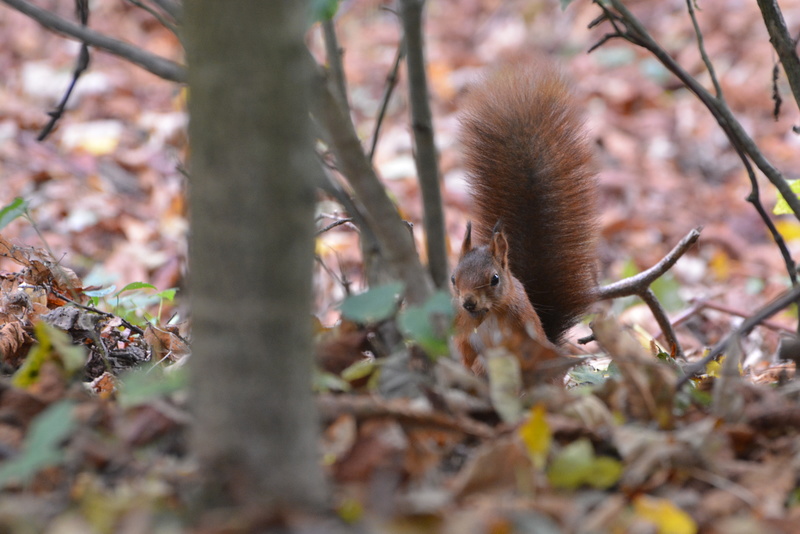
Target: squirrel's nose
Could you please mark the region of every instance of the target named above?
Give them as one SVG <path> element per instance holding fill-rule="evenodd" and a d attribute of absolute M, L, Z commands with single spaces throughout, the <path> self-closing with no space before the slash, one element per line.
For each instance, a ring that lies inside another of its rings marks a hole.
<path fill-rule="evenodd" d="M 468 297 L 463 301 L 462 305 L 464 309 L 470 312 L 474 312 L 476 308 L 477 303 L 473 297 Z"/>

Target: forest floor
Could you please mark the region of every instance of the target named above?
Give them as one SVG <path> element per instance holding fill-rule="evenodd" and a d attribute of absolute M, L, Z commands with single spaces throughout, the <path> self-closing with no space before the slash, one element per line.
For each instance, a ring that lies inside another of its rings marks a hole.
<path fill-rule="evenodd" d="M 183 379 L 190 335 L 183 301 L 188 235 L 185 90 L 104 53 L 93 52 L 91 63 L 55 132 L 42 143 L 35 140 L 69 81 L 79 46 L 0 6 L 0 208 L 25 198 L 27 212 L 0 230 L 0 530 L 12 532 L 182 532 L 195 471 L 185 440 L 191 417 Z M 546 383 L 509 396 L 443 358 L 431 382 L 421 385 L 363 347 L 370 332 L 340 319 L 341 300 L 364 289 L 357 231 L 346 223 L 320 235 L 316 247 L 322 263 L 314 278 L 320 372 L 314 382 L 324 427 L 320 445 L 340 517 L 374 531 L 499 532 L 796 532 L 800 521 L 800 409 L 791 348 L 777 356 L 781 339 L 796 332 L 797 312 L 780 312 L 740 340 L 740 351 L 676 391 L 679 367 L 650 340 L 660 331 L 648 308 L 632 298 L 602 304 L 592 311 L 598 342 L 579 346 L 572 341 L 589 333 L 588 321 L 576 327 L 565 350 L 586 360 L 571 370 L 565 388 Z M 452 261 L 463 237 L 468 207 L 457 138 L 459 101 L 464 87 L 486 67 L 511 54 L 522 62 L 544 54 L 563 65 L 585 107 L 587 133 L 597 148 L 602 208 L 600 262 L 602 283 L 616 281 L 652 266 L 692 229 L 703 226 L 699 242 L 652 288 L 672 318 L 687 359 L 695 360 L 791 285 L 783 259 L 748 198 L 752 188 L 743 167 L 709 112 L 647 53 L 615 39 L 587 55 L 606 29 L 586 29 L 600 11 L 585 1 L 561 8 L 518 0 L 441 0 L 427 3 L 425 28 L 429 79 Z M 731 109 L 774 165 L 796 180 L 799 114 L 783 79 L 778 82 L 785 100 L 778 120 L 773 117 L 772 72 L 775 56 L 755 4 L 709 0 L 698 7 L 705 41 Z M 372 134 L 402 30 L 387 1 L 343 1 L 337 20 L 356 125 L 366 144 Z M 390 102 L 373 162 L 422 245 L 420 204 L 402 70 L 400 84 Z M 183 57 L 178 39 L 146 13 L 125 2 L 102 2 L 92 9 L 92 27 L 178 61 Z M 684 2 L 631 3 L 643 23 L 684 68 L 709 86 Z M 773 216 L 794 258 L 800 251 L 800 224 L 787 215 Z M 337 204 L 321 200 L 318 209 L 320 229 L 344 216 Z M 800 23 L 800 1 L 781 2 L 792 33 Z M 777 201 L 774 189 L 760 177 L 762 203 L 770 211 Z M 311 28 L 309 46 L 321 50 L 319 28 Z M 72 18 L 71 5 L 58 5 L 62 17 Z"/>

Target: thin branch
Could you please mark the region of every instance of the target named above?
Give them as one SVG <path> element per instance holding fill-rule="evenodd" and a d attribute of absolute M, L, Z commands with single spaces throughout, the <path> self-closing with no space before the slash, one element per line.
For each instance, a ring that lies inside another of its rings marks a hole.
<path fill-rule="evenodd" d="M 422 27 L 422 15 L 424 0 L 400 0 L 406 48 L 412 128 L 414 136 L 416 166 L 419 179 L 424 209 L 423 220 L 426 238 L 428 266 L 435 286 L 439 288 L 446 287 L 449 279 L 443 209 L 437 153 L 435 145 L 425 67 Z"/>
<path fill-rule="evenodd" d="M 783 258 L 792 286 L 797 286 L 798 282 L 797 275 L 797 266 L 790 254 L 787 244 L 761 202 L 758 182 L 750 162 L 740 152 L 740 156 L 746 169 L 751 186 L 751 191 L 746 200 L 752 204 L 768 229 L 780 252 Z M 739 148 L 735 147 L 738 153 Z"/>
<path fill-rule="evenodd" d="M 654 266 L 636 275 L 614 283 L 598 288 L 597 293 L 597 300 L 606 300 L 628 296 L 637 295 L 644 291 L 657 279 L 669 270 L 686 251 L 698 240 L 702 228 L 698 227 L 689 232 L 671 251 Z"/>
<path fill-rule="evenodd" d="M 347 218 L 339 219 L 317 231 L 315 235 L 319 236 L 327 232 L 336 227 L 353 222 L 352 216 Z"/>
<path fill-rule="evenodd" d="M 88 45 L 84 42 L 81 46 L 73 73 L 72 79 L 61 100 L 54 110 L 48 113 L 51 118 L 37 137 L 37 141 L 43 141 L 50 134 L 57 123 L 63 115 L 68 101 L 76 85 L 78 80 L 83 73 L 88 68 L 90 60 Z M 81 24 L 84 28 L 88 25 L 89 13 L 88 0 L 76 0 L 76 10 Z"/>
<path fill-rule="evenodd" d="M 379 137 L 381 128 L 388 106 L 389 101 L 397 84 L 398 78 L 399 67 L 405 55 L 405 43 L 401 42 L 397 50 L 394 63 L 392 69 L 387 77 L 381 107 L 376 122 L 375 129 L 372 137 L 372 141 L 368 157 L 371 162 L 373 160 Z"/>
<path fill-rule="evenodd" d="M 322 22 L 323 33 L 329 72 L 333 82 L 333 86 L 337 88 L 338 96 L 341 100 L 341 104 L 344 108 L 349 109 L 346 78 L 342 61 L 343 54 L 343 50 L 340 46 L 336 35 L 335 26 L 332 19 L 327 19 Z"/>
<path fill-rule="evenodd" d="M 668 351 L 674 350 L 677 359 L 685 360 L 685 356 L 672 325 L 665 311 L 658 300 L 654 292 L 649 287 L 645 290 L 638 294 L 638 295 L 649 307 L 661 330 L 666 342 Z"/>
<path fill-rule="evenodd" d="M 320 68 L 308 53 L 306 60 L 313 64 L 312 70 L 314 77 L 311 83 L 315 98 L 312 99 L 313 111 L 320 123 L 326 130 L 339 168 L 355 191 L 364 209 L 363 213 L 370 229 L 374 232 L 390 276 L 405 283 L 407 300 L 413 304 L 421 304 L 430 296 L 432 289 L 430 277 L 420 263 L 412 237 L 367 159 L 347 110 L 342 108 L 326 71 Z"/>
<path fill-rule="evenodd" d="M 164 79 L 176 82 L 185 83 L 186 79 L 186 70 L 184 66 L 122 41 L 117 40 L 95 31 L 66 20 L 44 9 L 38 7 L 24 0 L 0 0 L 7 5 L 31 18 L 47 28 L 66 37 L 77 40 L 127 60 Z"/>
<path fill-rule="evenodd" d="M 650 288 L 651 284 L 670 269 L 677 261 L 699 239 L 701 228 L 696 228 L 691 231 L 661 260 L 651 268 L 636 275 L 614 283 L 598 288 L 597 293 L 597 300 L 604 300 L 635 295 L 641 298 L 649 307 L 661 330 L 669 349 L 674 349 L 676 356 L 681 359 L 685 358 L 684 354 L 672 325 L 665 311 L 659 302 L 655 294 Z"/>
<path fill-rule="evenodd" d="M 699 300 L 696 304 L 697 309 L 707 309 L 745 319 L 749 317 L 749 314 L 717 303 L 705 300 Z M 795 334 L 794 330 L 776 322 L 767 320 L 762 320 L 760 323 L 761 326 L 779 333 L 790 334 Z"/>
<path fill-rule="evenodd" d="M 696 37 L 699 51 L 703 61 L 708 71 L 715 89 L 716 97 L 721 100 L 723 99 L 723 91 L 716 75 L 714 67 L 706 51 L 704 44 L 704 39 L 697 20 L 694 7 L 694 0 L 686 0 L 688 11 L 692 22 Z"/>
<path fill-rule="evenodd" d="M 800 61 L 796 50 L 797 42 L 790 35 L 780 8 L 776 0 L 757 0 L 760 9 L 772 44 L 778 55 L 783 66 L 796 103 L 800 107 Z"/>

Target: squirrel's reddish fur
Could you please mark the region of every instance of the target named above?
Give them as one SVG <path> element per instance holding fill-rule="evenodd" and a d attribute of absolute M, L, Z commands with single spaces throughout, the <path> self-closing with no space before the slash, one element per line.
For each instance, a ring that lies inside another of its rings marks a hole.
<path fill-rule="evenodd" d="M 498 336 L 537 338 L 541 342 L 559 343 L 565 331 L 579 319 L 596 297 L 596 183 L 592 154 L 579 110 L 562 75 L 548 64 L 502 66 L 469 91 L 463 106 L 461 139 L 473 204 L 471 214 L 474 232 L 468 227 L 460 258 L 452 279 L 457 302 L 456 343 L 467 365 L 472 365 L 481 346 L 491 346 Z"/>

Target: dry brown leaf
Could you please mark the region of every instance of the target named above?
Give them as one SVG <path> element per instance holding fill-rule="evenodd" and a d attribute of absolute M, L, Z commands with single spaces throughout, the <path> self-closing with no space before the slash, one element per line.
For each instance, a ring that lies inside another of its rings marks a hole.
<path fill-rule="evenodd" d="M 23 327 L 22 323 L 16 321 L 7 323 L 0 327 L 0 356 L 4 362 L 16 368 L 27 353 L 29 348 L 32 344 L 33 340 Z"/>
<path fill-rule="evenodd" d="M 607 316 L 594 321 L 593 328 L 597 340 L 618 366 L 622 375 L 622 380 L 618 387 L 622 390 L 617 397 L 622 405 L 613 407 L 622 410 L 634 419 L 657 422 L 661 428 L 671 428 L 673 424 L 673 399 L 675 390 L 676 376 L 674 372 L 648 352 L 627 332 L 621 329 L 616 322 Z"/>
<path fill-rule="evenodd" d="M 145 342 L 151 347 L 153 360 L 159 361 L 167 357 L 172 361 L 176 361 L 192 351 L 186 342 L 178 335 L 172 332 L 159 328 L 149 324 L 145 330 L 144 337 Z"/>
<path fill-rule="evenodd" d="M 495 491 L 513 491 L 521 487 L 534 488 L 533 465 L 520 439 L 515 433 L 486 443 L 473 453 L 469 461 L 454 480 L 452 486 L 454 494 L 458 499 L 462 499 L 474 493 L 483 493 Z"/>

